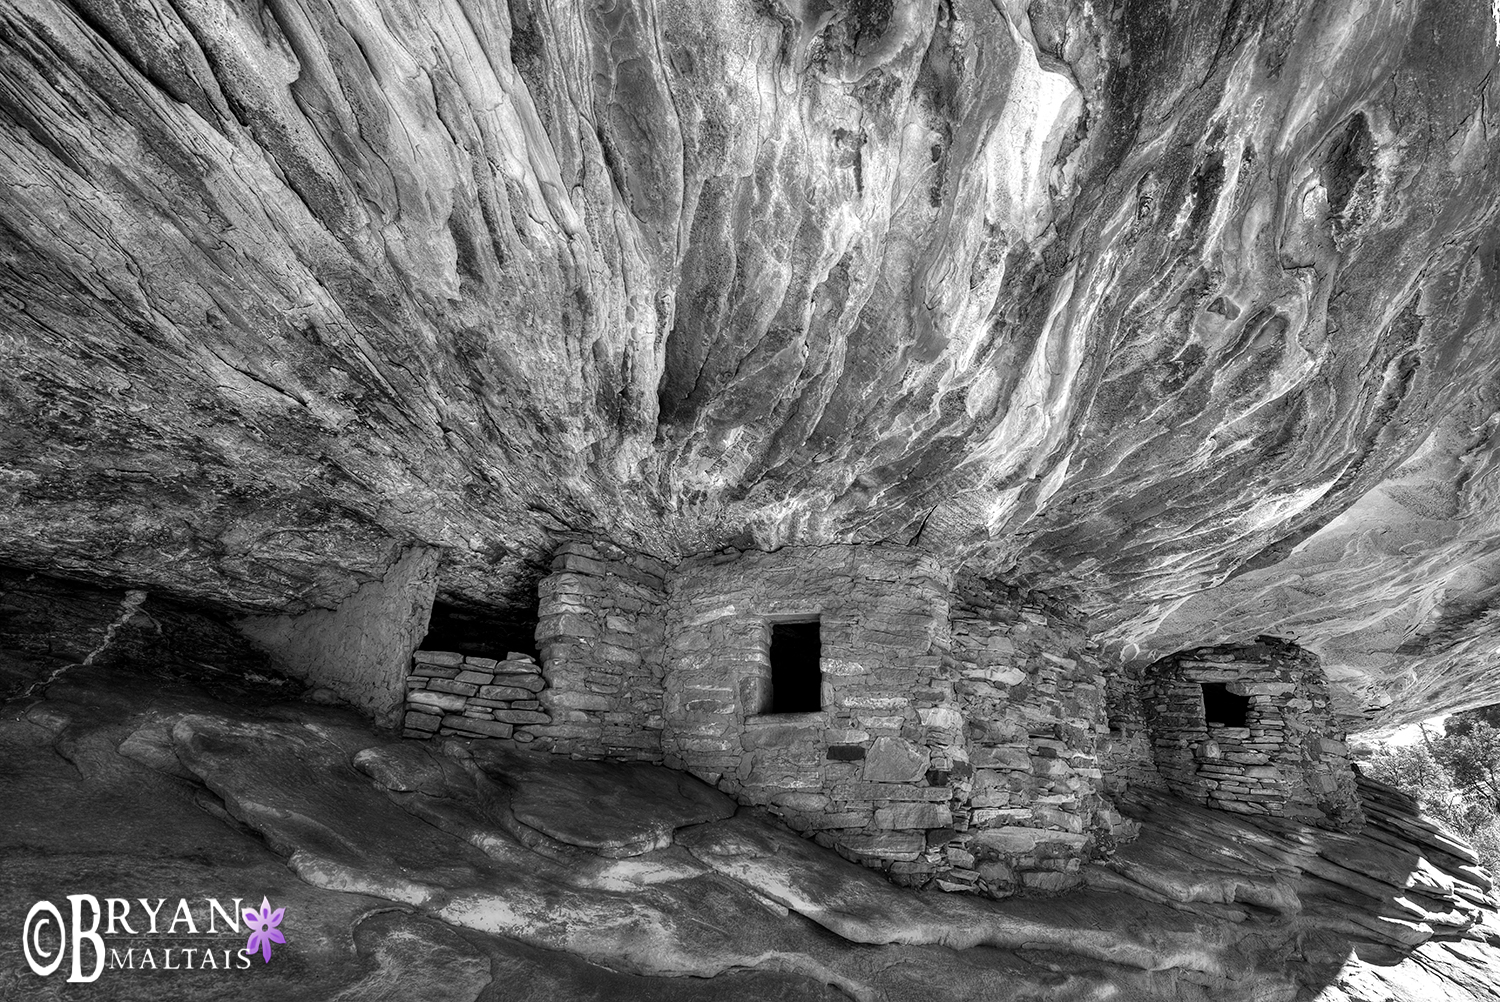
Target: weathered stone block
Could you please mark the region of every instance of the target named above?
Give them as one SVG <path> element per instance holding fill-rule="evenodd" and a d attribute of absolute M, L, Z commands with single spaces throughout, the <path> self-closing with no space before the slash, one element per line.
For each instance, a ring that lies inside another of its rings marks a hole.
<path fill-rule="evenodd" d="M 823 831 L 835 829 L 866 828 L 872 819 L 869 812 L 850 811 L 821 814 L 799 814 L 794 817 L 788 816 L 788 823 L 798 831 Z"/>
<path fill-rule="evenodd" d="M 868 782 L 912 783 L 922 778 L 930 765 L 930 759 L 927 751 L 902 738 L 884 736 L 875 739 L 866 754 L 863 777 Z"/>
<path fill-rule="evenodd" d="M 523 688 L 498 685 L 484 685 L 479 688 L 478 696 L 487 700 L 503 701 L 520 700 L 530 700 L 534 694 L 531 690 Z"/>
<path fill-rule="evenodd" d="M 1005 665 L 967 667 L 963 672 L 964 678 L 972 681 L 988 683 L 993 686 L 1008 688 L 1018 685 L 1026 680 L 1027 676 L 1025 672 L 1017 667 Z M 1005 696 L 1004 690 L 996 690 L 994 695 Z"/>
<path fill-rule="evenodd" d="M 540 617 L 536 632 L 538 637 L 561 638 L 577 638 L 592 639 L 597 636 L 597 629 L 591 620 L 578 613 L 563 613 L 554 615 Z"/>
<path fill-rule="evenodd" d="M 1032 771 L 1032 758 L 1027 748 L 1012 746 L 979 746 L 970 749 L 970 762 L 976 768 L 988 768 L 1029 773 Z"/>
<path fill-rule="evenodd" d="M 427 691 L 455 694 L 465 696 L 473 696 L 478 694 L 479 686 L 455 680 L 439 679 L 431 679 L 427 687 Z"/>
<path fill-rule="evenodd" d="M 413 655 L 413 659 L 417 664 L 447 667 L 457 667 L 463 665 L 464 657 L 461 653 L 418 650 Z"/>
<path fill-rule="evenodd" d="M 1349 747 L 1343 742 L 1333 738 L 1321 736 L 1313 739 L 1312 746 L 1319 756 L 1347 756 Z"/>
<path fill-rule="evenodd" d="M 1032 771 L 1036 776 L 1056 779 L 1067 777 L 1072 771 L 1066 761 L 1057 758 L 1032 755 L 1031 759 Z"/>
<path fill-rule="evenodd" d="M 548 690 L 542 694 L 541 701 L 547 706 L 561 709 L 584 710 L 607 710 L 616 704 L 607 696 L 594 693 L 570 691 Z"/>
<path fill-rule="evenodd" d="M 1295 691 L 1296 687 L 1295 682 L 1255 681 L 1246 681 L 1238 680 L 1226 683 L 1226 690 L 1232 694 L 1244 696 L 1275 696 L 1284 695 Z"/>
<path fill-rule="evenodd" d="M 542 724 L 549 723 L 551 718 L 547 713 L 534 711 L 511 709 L 498 709 L 492 712 L 495 720 L 515 724 Z"/>
<path fill-rule="evenodd" d="M 599 741 L 602 734 L 602 727 L 596 724 L 584 723 L 554 723 L 547 724 L 526 725 L 536 736 L 558 739 Z"/>
<path fill-rule="evenodd" d="M 510 738 L 514 729 L 510 723 L 472 719 L 461 715 L 450 715 L 443 718 L 442 723 L 445 728 L 450 728 L 456 732 L 494 738 Z"/>
<path fill-rule="evenodd" d="M 1082 878 L 1076 874 L 1047 871 L 1029 871 L 1021 874 L 1021 884 L 1029 889 L 1053 893 L 1064 891 L 1077 886 L 1082 882 Z"/>
<path fill-rule="evenodd" d="M 841 692 L 837 699 L 838 705 L 853 709 L 863 709 L 887 711 L 904 709 L 910 705 L 910 699 L 903 696 L 885 696 L 865 695 L 852 692 Z"/>
<path fill-rule="evenodd" d="M 778 717 L 747 719 L 743 734 L 744 747 L 748 749 L 771 747 L 785 747 L 800 743 L 818 743 L 821 747 L 824 724 L 822 719 L 788 721 Z"/>
<path fill-rule="evenodd" d="M 430 706 L 443 710 L 461 711 L 465 705 L 465 698 L 461 695 L 423 690 L 410 693 L 407 701 L 411 706 L 422 705 Z"/>
<path fill-rule="evenodd" d="M 913 802 L 896 804 L 877 809 L 874 816 L 874 827 L 882 829 L 921 829 L 944 828 L 952 824 L 954 818 L 947 804 Z"/>
<path fill-rule="evenodd" d="M 437 730 L 441 723 L 441 718 L 437 715 L 413 711 L 409 711 L 404 714 L 403 723 L 404 727 L 425 732 L 432 732 Z"/>
<path fill-rule="evenodd" d="M 821 790 L 824 784 L 824 778 L 819 770 L 796 766 L 776 761 L 764 762 L 756 760 L 752 763 L 748 773 L 744 774 L 743 781 L 747 787 L 762 787 L 780 790 Z"/>
<path fill-rule="evenodd" d="M 840 677 L 852 677 L 869 675 L 869 669 L 858 662 L 840 659 L 823 658 L 820 665 L 823 674 Z"/>
<path fill-rule="evenodd" d="M 840 783 L 833 786 L 832 794 L 837 801 L 922 801 L 945 802 L 951 798 L 951 792 L 945 788 L 922 787 L 907 783 Z"/>
<path fill-rule="evenodd" d="M 844 835 L 837 836 L 837 845 L 855 855 L 890 860 L 915 861 L 925 848 L 925 838 L 921 835 L 909 835 L 892 832 Z"/>
<path fill-rule="evenodd" d="M 493 673 L 486 671 L 480 671 L 467 668 L 459 672 L 455 680 L 460 682 L 481 685 L 489 684 L 493 679 Z"/>
<path fill-rule="evenodd" d="M 1040 844 L 1046 842 L 1057 842 L 1080 850 L 1087 839 L 1084 835 L 1023 827 L 1003 827 L 973 831 L 971 843 L 981 845 L 1002 853 L 1016 855 L 1030 853 Z"/>
<path fill-rule="evenodd" d="M 941 706 L 918 709 L 918 718 L 924 726 L 935 730 L 957 732 L 963 729 L 964 722 L 961 713 L 955 707 Z"/>

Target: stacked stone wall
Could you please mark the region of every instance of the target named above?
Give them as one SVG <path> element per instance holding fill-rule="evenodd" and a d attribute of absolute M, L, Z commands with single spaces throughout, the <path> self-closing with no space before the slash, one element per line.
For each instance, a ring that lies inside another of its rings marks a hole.
<path fill-rule="evenodd" d="M 518 745 L 530 744 L 536 737 L 535 728 L 552 720 L 537 697 L 546 687 L 539 667 L 529 655 L 511 652 L 503 660 L 438 651 L 416 651 L 407 679 L 403 735 L 424 740 L 438 734 L 472 738 L 512 739 Z"/>
<path fill-rule="evenodd" d="M 1133 825 L 1123 820 L 1102 794 L 1101 739 L 1108 735 L 1104 686 L 1096 648 L 1088 641 L 1084 622 L 1060 604 L 979 579 L 962 578 L 954 594 L 950 656 L 966 730 L 971 776 L 954 787 L 958 828 L 947 854 L 957 869 L 947 879 L 980 879 L 994 893 L 1020 886 L 1053 890 L 1077 883 L 1080 861 L 1092 855 L 1101 832 L 1116 840 L 1133 835 Z"/>
<path fill-rule="evenodd" d="M 691 772 L 749 805 L 764 806 L 800 832 L 907 885 L 1004 895 L 1025 889 L 1055 891 L 1077 883 L 1080 866 L 1104 842 L 1133 834 L 1106 798 L 1102 756 L 1109 746 L 1106 682 L 1083 622 L 1059 603 L 977 579 L 955 580 L 932 556 L 901 546 L 847 545 L 720 553 L 689 558 L 674 568 L 607 543 L 578 541 L 561 547 L 541 588 L 537 637 L 542 666 L 522 704 L 490 705 L 469 673 L 486 667 L 424 655 L 414 672 L 409 732 L 486 736 L 572 756 L 656 761 Z M 818 620 L 818 683 L 818 710 L 773 713 L 776 703 L 769 643 L 776 623 Z M 545 720 L 511 722 L 505 713 L 547 713 Z"/>
<path fill-rule="evenodd" d="M 667 616 L 668 661 L 664 745 L 667 763 L 694 773 L 747 803 L 768 806 L 795 827 L 857 859 L 902 864 L 925 863 L 930 854 L 926 831 L 951 826 L 950 791 L 944 781 L 953 769 L 962 738 L 953 685 L 944 666 L 950 579 L 931 557 L 894 547 L 829 546 L 764 552 L 732 552 L 685 560 L 674 576 Z M 769 634 L 774 621 L 818 617 L 821 643 L 821 710 L 806 713 L 770 714 Z"/>
<path fill-rule="evenodd" d="M 1004 895 L 1022 888 L 1054 890 L 1076 883 L 1079 863 L 1093 852 L 1100 829 L 1125 838 L 1130 830 L 1102 797 L 1098 738 L 1107 732 L 1102 679 L 1081 625 L 1058 607 L 1040 605 L 1004 589 L 966 583 L 955 600 L 953 578 L 930 557 L 902 547 L 833 546 L 717 555 L 686 560 L 673 575 L 667 612 L 667 683 L 663 747 L 667 764 L 690 771 L 750 804 L 765 805 L 798 830 L 904 883 Z M 768 637 L 773 622 L 815 616 L 821 621 L 822 709 L 792 715 L 765 713 L 770 675 Z"/>
<path fill-rule="evenodd" d="M 1363 823 L 1348 750 L 1330 712 L 1326 682 L 1317 657 L 1293 644 L 1274 638 L 1262 638 L 1255 644 L 1203 648 L 1170 656 L 1148 668 L 1147 710 L 1157 767 L 1168 788 L 1177 795 L 1227 811 L 1288 817 L 1316 824 L 1355 829 Z M 1203 684 L 1225 684 L 1229 693 L 1249 699 L 1245 727 L 1206 721 Z"/>
<path fill-rule="evenodd" d="M 580 757 L 658 762 L 662 760 L 664 640 L 663 617 L 668 567 L 659 560 L 601 541 L 571 541 L 561 546 L 554 557 L 551 574 L 540 583 L 536 638 L 548 684 L 540 699 L 552 722 L 534 730 L 537 748 Z"/>
<path fill-rule="evenodd" d="M 1132 787 L 1163 790 L 1165 785 L 1157 768 L 1142 693 L 1142 665 L 1125 665 L 1106 659 L 1104 676 L 1109 732 L 1099 748 L 1105 791 L 1112 797 L 1119 797 Z"/>

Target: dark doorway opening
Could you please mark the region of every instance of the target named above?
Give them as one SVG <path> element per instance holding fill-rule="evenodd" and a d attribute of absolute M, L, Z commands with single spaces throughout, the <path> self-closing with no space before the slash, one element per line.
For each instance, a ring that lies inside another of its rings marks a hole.
<path fill-rule="evenodd" d="M 817 620 L 771 624 L 770 654 L 772 691 L 769 712 L 776 714 L 814 712 L 821 709 L 820 624 Z"/>
<path fill-rule="evenodd" d="M 1202 691 L 1206 723 L 1237 727 L 1246 727 L 1250 700 L 1248 696 L 1237 695 L 1229 692 L 1225 683 L 1202 683 Z"/>
<path fill-rule="evenodd" d="M 437 600 L 434 604 L 428 632 L 421 645 L 421 649 L 432 651 L 449 651 L 477 657 L 503 658 L 511 651 L 538 656 L 535 640 L 536 615 L 533 611 L 481 610 L 460 607 Z"/>

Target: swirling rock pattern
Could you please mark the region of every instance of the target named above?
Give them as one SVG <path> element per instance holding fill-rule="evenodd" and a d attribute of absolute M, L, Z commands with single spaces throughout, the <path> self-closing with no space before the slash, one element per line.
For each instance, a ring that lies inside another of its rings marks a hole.
<path fill-rule="evenodd" d="M 566 532 L 598 532 L 665 557 L 719 547 L 891 539 L 1076 594 L 1114 640 L 1152 651 L 1292 626 L 1390 720 L 1473 698 L 1429 681 L 1473 676 L 1493 643 L 1496 384 L 1497 144 L 1496 11 L 1480 0 L 1394 4 L 1253 0 L 1100 4 L 1054 0 L 616 0 L 612 2 L 0 0 L 0 480 L 0 561 L 56 573 L 122 581 L 250 613 L 334 606 L 416 540 L 444 549 L 443 597 L 472 605 L 523 607 L 540 562 Z"/>

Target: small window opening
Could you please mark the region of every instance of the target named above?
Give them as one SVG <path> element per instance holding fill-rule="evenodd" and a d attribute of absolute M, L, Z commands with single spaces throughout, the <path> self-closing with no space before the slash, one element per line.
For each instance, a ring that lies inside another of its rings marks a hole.
<path fill-rule="evenodd" d="M 1246 727 L 1250 700 L 1248 696 L 1237 695 L 1229 692 L 1225 683 L 1202 683 L 1202 692 L 1206 723 L 1235 727 Z"/>
<path fill-rule="evenodd" d="M 821 709 L 820 622 L 814 621 L 772 623 L 769 653 L 771 666 L 771 685 L 770 712 L 776 714 L 814 712 Z"/>

